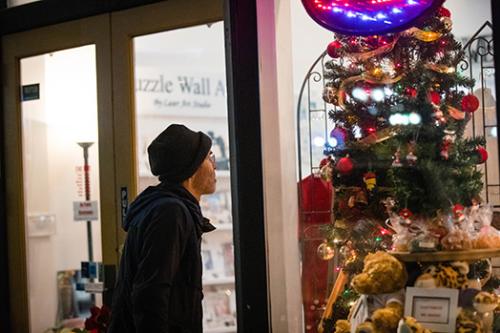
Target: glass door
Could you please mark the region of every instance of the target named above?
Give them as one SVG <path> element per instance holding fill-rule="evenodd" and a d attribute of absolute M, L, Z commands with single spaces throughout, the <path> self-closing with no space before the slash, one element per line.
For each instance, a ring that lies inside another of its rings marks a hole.
<path fill-rule="evenodd" d="M 2 40 L 7 72 L 7 84 L 4 91 L 6 119 L 6 171 L 8 203 L 7 211 L 10 262 L 14 263 L 10 272 L 10 288 L 18 296 L 12 298 L 13 329 L 17 332 L 39 333 L 66 328 L 82 328 L 92 305 L 102 305 L 103 280 L 102 264 L 115 264 L 117 260 L 115 248 L 116 224 L 112 204 L 114 200 L 114 179 L 112 175 L 114 166 L 111 128 L 109 28 L 107 18 L 103 16 L 8 36 Z"/>
<path fill-rule="evenodd" d="M 217 230 L 203 235 L 202 248 L 203 269 L 204 311 L 203 332 L 236 332 L 236 308 L 230 172 L 224 36 L 222 1 L 201 2 L 185 1 L 176 3 L 167 2 L 128 11 L 112 14 L 114 54 L 130 54 L 130 58 L 122 57 L 114 61 L 115 109 L 122 111 L 117 116 L 116 133 L 133 133 L 129 136 L 120 135 L 116 139 L 117 147 L 122 153 L 118 154 L 117 164 L 124 167 L 117 170 L 120 188 L 128 188 L 130 199 L 149 186 L 158 184 L 158 179 L 151 174 L 148 160 L 147 147 L 156 136 L 172 123 L 181 123 L 194 130 L 206 132 L 213 140 L 212 150 L 216 156 L 217 190 L 215 194 L 203 197 L 200 202 L 203 214 L 216 226 Z M 131 19 L 142 24 L 130 25 Z"/>

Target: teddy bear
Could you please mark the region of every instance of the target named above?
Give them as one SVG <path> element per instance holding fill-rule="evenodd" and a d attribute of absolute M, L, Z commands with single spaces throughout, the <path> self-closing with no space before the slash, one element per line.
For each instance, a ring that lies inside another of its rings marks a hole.
<path fill-rule="evenodd" d="M 349 321 L 345 320 L 337 321 L 336 326 L 336 333 L 346 333 L 350 332 L 363 333 L 396 333 L 399 321 L 403 315 L 404 291 L 408 276 L 404 265 L 397 259 L 386 252 L 379 251 L 375 253 L 369 254 L 365 257 L 363 271 L 352 278 L 351 285 L 354 290 L 361 295 L 351 310 L 349 317 Z"/>

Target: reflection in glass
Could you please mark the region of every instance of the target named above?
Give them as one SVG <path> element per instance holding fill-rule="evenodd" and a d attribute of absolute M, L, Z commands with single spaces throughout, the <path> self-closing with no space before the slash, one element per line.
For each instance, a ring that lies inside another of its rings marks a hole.
<path fill-rule="evenodd" d="M 204 235 L 202 246 L 204 295 L 204 332 L 236 332 L 236 311 L 234 281 L 234 257 L 233 253 L 228 130 L 223 22 L 219 22 L 206 26 L 199 26 L 170 31 L 134 38 L 135 123 L 136 156 L 138 193 L 148 186 L 157 184 L 159 180 L 150 173 L 147 151 L 148 144 L 162 131 L 172 123 L 181 123 L 196 131 L 202 131 L 211 137 L 213 142 L 212 151 L 215 156 L 217 171 L 217 193 L 202 197 L 201 204 L 202 212 L 217 227 L 216 231 Z"/>

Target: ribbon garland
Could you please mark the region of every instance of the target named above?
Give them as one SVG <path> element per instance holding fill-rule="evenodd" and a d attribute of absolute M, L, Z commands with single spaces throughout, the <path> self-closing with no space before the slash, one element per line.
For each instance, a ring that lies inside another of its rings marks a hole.
<path fill-rule="evenodd" d="M 344 110 L 345 110 L 345 106 L 346 86 L 354 83 L 358 81 L 365 81 L 372 84 L 393 84 L 400 81 L 403 77 L 403 75 L 399 75 L 395 77 L 389 77 L 383 76 L 380 78 L 374 76 L 368 73 L 363 73 L 363 74 L 350 77 L 344 80 L 341 84 L 337 93 L 338 102 L 338 106 Z"/>
<path fill-rule="evenodd" d="M 446 107 L 448 108 L 448 112 L 451 117 L 456 120 L 461 120 L 465 119 L 465 112 L 461 111 L 456 108 L 449 105 Z"/>
<path fill-rule="evenodd" d="M 425 64 L 425 68 L 429 69 L 438 73 L 445 74 L 452 74 L 456 72 L 456 68 L 455 67 L 451 67 L 443 64 L 439 64 L 427 63 L 429 64 Z"/>
<path fill-rule="evenodd" d="M 443 34 L 438 32 L 429 31 L 425 31 L 421 29 L 414 27 L 413 27 L 401 33 L 402 36 L 407 37 L 412 37 L 424 42 L 432 42 L 437 40 L 443 36 Z"/>
<path fill-rule="evenodd" d="M 392 42 L 371 51 L 355 53 L 350 53 L 345 56 L 349 58 L 350 58 L 354 61 L 365 61 L 369 59 L 388 52 L 392 51 L 395 45 L 399 39 L 399 36 L 395 36 L 394 40 Z"/>
<path fill-rule="evenodd" d="M 318 333 L 324 333 L 324 324 L 323 324 L 326 319 L 331 318 L 332 313 L 334 304 L 344 287 L 347 283 L 348 277 L 346 273 L 341 269 L 335 283 L 327 303 L 326 308 L 323 314 L 320 322 L 318 326 Z"/>

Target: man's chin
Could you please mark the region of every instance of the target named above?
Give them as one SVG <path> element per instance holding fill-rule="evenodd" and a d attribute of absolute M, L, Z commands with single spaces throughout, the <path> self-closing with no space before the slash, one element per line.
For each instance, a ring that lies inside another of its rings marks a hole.
<path fill-rule="evenodd" d="M 212 187 L 214 188 L 209 189 L 202 194 L 207 195 L 214 194 L 216 191 L 216 186 Z"/>

